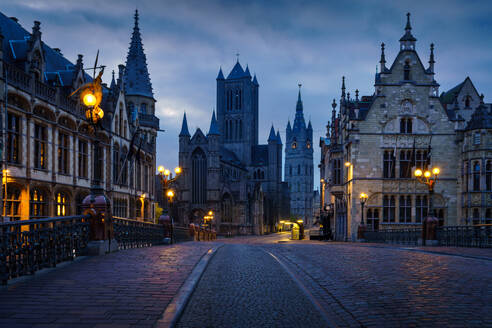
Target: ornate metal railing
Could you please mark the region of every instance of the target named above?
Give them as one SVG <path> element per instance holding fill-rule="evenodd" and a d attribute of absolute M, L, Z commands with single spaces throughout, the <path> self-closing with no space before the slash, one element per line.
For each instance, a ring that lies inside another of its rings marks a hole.
<path fill-rule="evenodd" d="M 50 86 L 40 81 L 35 80 L 35 95 L 44 100 L 50 103 L 55 104 L 56 100 L 56 88 Z"/>
<path fill-rule="evenodd" d="M 405 244 L 410 245 L 418 245 L 418 242 L 422 235 L 422 228 L 408 228 L 406 229 L 389 229 L 374 231 L 364 231 L 364 238 L 366 242 L 385 243 Z"/>
<path fill-rule="evenodd" d="M 62 217 L 19 221 L 0 224 L 0 281 L 5 285 L 9 279 L 15 278 L 23 275 L 34 274 L 34 272 L 47 267 L 55 267 L 57 263 L 73 259 L 81 254 L 82 250 L 86 247 L 89 240 L 89 216 L 71 216 L 67 217 Z"/>
<path fill-rule="evenodd" d="M 118 243 L 119 249 L 124 249 L 150 246 L 162 243 L 165 234 L 164 225 L 150 223 L 127 219 L 113 217 L 113 223 L 115 239 Z"/>
<path fill-rule="evenodd" d="M 485 248 L 492 247 L 492 225 L 476 225 L 474 226 L 445 226 L 437 229 L 437 238 L 440 246 L 468 247 L 478 247 Z"/>

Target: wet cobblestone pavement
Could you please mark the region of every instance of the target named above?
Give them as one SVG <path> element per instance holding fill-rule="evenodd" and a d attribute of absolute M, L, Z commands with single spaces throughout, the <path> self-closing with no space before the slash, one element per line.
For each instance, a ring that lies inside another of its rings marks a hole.
<path fill-rule="evenodd" d="M 235 245 L 224 245 L 210 262 L 180 320 L 177 327 L 181 328 L 196 327 L 322 327 L 328 326 L 320 314 L 299 288 L 288 274 L 275 259 L 259 247 L 239 244 Z"/>

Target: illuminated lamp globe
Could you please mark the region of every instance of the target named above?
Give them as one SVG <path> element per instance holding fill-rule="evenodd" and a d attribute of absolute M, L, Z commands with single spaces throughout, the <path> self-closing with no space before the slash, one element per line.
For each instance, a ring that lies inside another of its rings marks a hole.
<path fill-rule="evenodd" d="M 170 190 L 166 193 L 167 197 L 171 198 L 174 197 L 174 192 L 171 190 Z"/>
<path fill-rule="evenodd" d="M 433 168 L 432 173 L 435 175 L 439 175 L 440 173 L 440 169 L 438 168 Z"/>
<path fill-rule="evenodd" d="M 416 169 L 414 173 L 415 176 L 417 177 L 421 177 L 423 173 L 421 169 Z"/>
<path fill-rule="evenodd" d="M 350 162 L 346 162 L 343 164 L 347 167 L 350 167 L 351 165 L 351 163 Z"/>
<path fill-rule="evenodd" d="M 160 165 L 159 167 L 158 165 L 158 171 L 159 173 L 163 173 L 165 169 L 164 166 Z"/>
<path fill-rule="evenodd" d="M 208 214 L 210 216 L 214 215 L 213 214 L 213 211 L 209 211 Z"/>
<path fill-rule="evenodd" d="M 431 176 L 431 172 L 429 171 L 425 171 L 424 173 L 424 177 L 427 178 L 429 178 Z"/>
<path fill-rule="evenodd" d="M 171 175 L 170 174 L 170 170 L 166 169 L 164 171 L 164 175 L 167 176 Z"/>
<path fill-rule="evenodd" d="M 179 166 L 175 168 L 175 172 L 176 174 L 180 174 L 182 171 L 181 166 L 180 168 Z"/>
<path fill-rule="evenodd" d="M 85 106 L 90 107 L 95 106 L 97 99 L 94 94 L 90 93 L 86 93 L 83 97 L 83 102 Z"/>

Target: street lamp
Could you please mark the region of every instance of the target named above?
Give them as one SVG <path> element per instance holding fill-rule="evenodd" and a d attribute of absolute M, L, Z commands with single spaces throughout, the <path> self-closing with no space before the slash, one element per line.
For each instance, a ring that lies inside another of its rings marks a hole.
<path fill-rule="evenodd" d="M 414 174 L 418 182 L 427 185 L 428 189 L 429 199 L 429 211 L 430 215 L 433 215 L 433 199 L 434 187 L 437 181 L 438 177 L 440 173 L 440 169 L 437 167 L 435 167 L 431 170 L 426 170 L 424 171 L 420 169 L 415 169 Z"/>
<path fill-rule="evenodd" d="M 211 225 L 211 220 L 212 221 L 214 217 L 213 214 L 214 214 L 212 210 L 209 210 L 207 214 L 209 214 L 204 216 L 204 223 L 209 227 L 210 231 L 212 227 Z M 209 221 L 210 223 L 208 223 Z"/>
<path fill-rule="evenodd" d="M 368 196 L 368 195 L 364 193 L 361 193 L 360 195 L 361 213 L 361 225 L 364 225 L 364 207 L 366 200 L 367 202 Z"/>

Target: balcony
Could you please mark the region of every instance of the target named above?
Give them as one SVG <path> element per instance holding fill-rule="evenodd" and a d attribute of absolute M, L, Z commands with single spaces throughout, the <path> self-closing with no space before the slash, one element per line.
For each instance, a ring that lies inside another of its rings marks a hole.
<path fill-rule="evenodd" d="M 139 113 L 138 118 L 139 120 L 139 124 L 144 127 L 148 127 L 153 128 L 157 130 L 159 130 L 159 118 L 151 114 L 147 114 Z"/>

